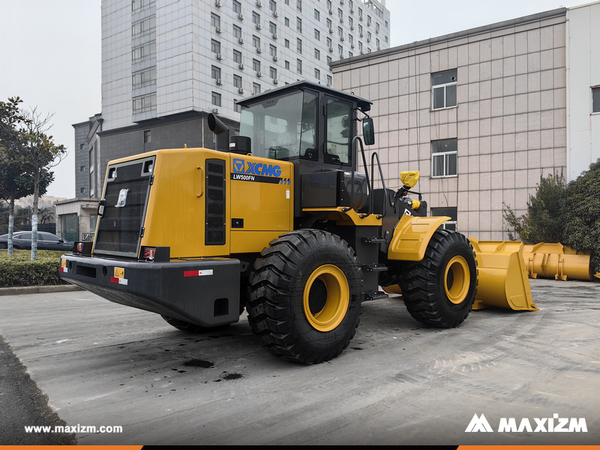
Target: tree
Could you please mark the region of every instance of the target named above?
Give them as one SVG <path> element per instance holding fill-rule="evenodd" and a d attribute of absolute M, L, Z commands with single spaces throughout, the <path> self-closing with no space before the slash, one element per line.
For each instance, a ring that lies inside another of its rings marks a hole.
<path fill-rule="evenodd" d="M 56 145 L 47 133 L 51 127 L 50 122 L 52 115 L 43 116 L 34 108 L 28 112 L 24 112 L 18 107 L 22 100 L 16 96 L 7 102 L 0 102 L 0 176 L 0 197 L 7 199 L 10 203 L 9 226 L 9 254 L 12 253 L 12 234 L 14 219 L 14 200 L 29 195 L 33 194 L 32 224 L 32 242 L 31 259 L 35 260 L 37 256 L 37 218 L 39 196 L 44 194 L 48 186 L 53 179 L 53 173 L 49 170 L 61 161 L 66 154 L 65 145 Z"/>
<path fill-rule="evenodd" d="M 58 145 L 53 142 L 53 137 L 46 134 L 51 127 L 50 121 L 53 115 L 49 114 L 44 117 L 38 112 L 36 108 L 34 108 L 24 114 L 26 119 L 22 132 L 25 138 L 25 145 L 20 148 L 20 160 L 25 171 L 33 180 L 32 231 L 31 260 L 37 259 L 37 246 L 38 206 L 39 196 L 45 191 L 44 186 L 45 178 L 48 174 L 52 175 L 49 169 L 57 165 L 66 155 L 66 148 L 63 144 Z"/>
<path fill-rule="evenodd" d="M 575 250 L 582 251 L 592 250 L 592 265 L 595 272 L 600 272 L 600 159 L 590 165 L 589 170 L 585 172 L 576 179 L 570 182 L 568 186 L 568 209 L 565 215 L 565 224 L 562 242 Z"/>
<path fill-rule="evenodd" d="M 518 217 L 509 205 L 504 205 L 503 215 L 505 220 L 525 243 L 532 244 L 542 242 L 561 242 L 565 224 L 565 216 L 567 209 L 567 186 L 563 174 L 549 174 L 547 178 L 541 177 L 535 195 L 531 195 L 527 204 L 528 208 L 527 213 Z M 509 239 L 515 240 L 513 232 L 509 230 Z"/>
<path fill-rule="evenodd" d="M 21 164 L 15 156 L 23 144 L 23 136 L 18 129 L 26 120 L 19 108 L 19 104 L 23 101 L 18 97 L 8 98 L 8 102 L 0 102 L 0 197 L 8 201 L 9 205 L 8 242 L 8 255 L 13 253 L 12 239 L 14 228 L 14 205 L 15 200 L 29 194 L 22 191 L 20 183 L 23 179 L 23 170 Z"/>

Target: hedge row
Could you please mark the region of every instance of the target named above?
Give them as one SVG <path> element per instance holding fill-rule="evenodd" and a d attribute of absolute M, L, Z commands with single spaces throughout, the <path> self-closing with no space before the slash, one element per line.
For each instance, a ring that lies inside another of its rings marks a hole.
<path fill-rule="evenodd" d="M 0 250 L 0 288 L 5 287 L 37 286 L 67 284 L 60 279 L 59 275 L 60 257 L 65 252 L 57 251 L 38 251 L 36 261 L 30 261 L 31 254 L 31 250 L 14 250 L 12 255 L 8 255 L 8 250 Z"/>

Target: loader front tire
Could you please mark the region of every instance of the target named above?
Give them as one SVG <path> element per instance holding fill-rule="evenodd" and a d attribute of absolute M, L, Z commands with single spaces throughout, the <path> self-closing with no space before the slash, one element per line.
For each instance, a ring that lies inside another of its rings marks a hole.
<path fill-rule="evenodd" d="M 254 332 L 259 338 L 261 345 L 272 354 L 282 359 L 303 364 L 314 364 L 329 360 L 339 355 L 348 345 L 358 325 L 362 299 L 362 271 L 353 251 L 344 240 L 337 236 L 321 230 L 306 229 L 288 233 L 273 241 L 261 253 L 261 257 L 255 262 L 254 271 L 250 277 L 250 292 L 247 307 L 249 322 Z"/>
<path fill-rule="evenodd" d="M 473 248 L 465 236 L 459 233 L 442 229 L 438 229 L 431 238 L 423 260 L 413 263 L 406 263 L 404 270 L 400 278 L 400 286 L 406 307 L 414 319 L 426 325 L 439 328 L 452 328 L 461 324 L 470 313 L 475 297 L 477 282 L 477 268 Z"/>

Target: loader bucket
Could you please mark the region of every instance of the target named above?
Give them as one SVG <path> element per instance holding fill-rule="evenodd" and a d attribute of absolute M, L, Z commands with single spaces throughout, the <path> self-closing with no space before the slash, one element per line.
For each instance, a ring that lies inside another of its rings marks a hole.
<path fill-rule="evenodd" d="M 474 248 L 478 265 L 478 287 L 473 310 L 482 309 L 489 306 L 493 306 L 515 310 L 532 311 L 537 311 L 538 309 L 532 299 L 529 281 L 523 258 L 523 243 L 508 241 L 480 241 L 471 237 L 470 241 Z"/>
<path fill-rule="evenodd" d="M 524 245 L 523 254 L 529 276 L 534 279 L 538 277 L 547 278 L 552 278 L 559 280 L 575 279 L 588 281 L 593 280 L 589 254 L 578 252 L 559 243 L 554 244 L 544 243 L 540 243 L 535 245 Z"/>

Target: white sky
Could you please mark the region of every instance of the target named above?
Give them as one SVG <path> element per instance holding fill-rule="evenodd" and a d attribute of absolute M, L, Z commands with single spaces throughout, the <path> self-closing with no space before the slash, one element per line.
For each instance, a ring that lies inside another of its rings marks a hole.
<path fill-rule="evenodd" d="M 4 101 L 13 96 L 22 97 L 26 108 L 37 106 L 41 113 L 54 113 L 53 126 L 50 132 L 57 144 L 65 144 L 70 154 L 54 169 L 55 178 L 46 195 L 70 198 L 75 197 L 74 131 L 72 124 L 82 122 L 101 111 L 101 0 L 0 0 L 0 100 Z M 392 47 L 558 8 L 562 6 L 569 7 L 585 4 L 586 0 L 457 0 L 453 1 L 433 0 L 387 0 L 386 5 L 391 13 L 391 43 Z"/>

